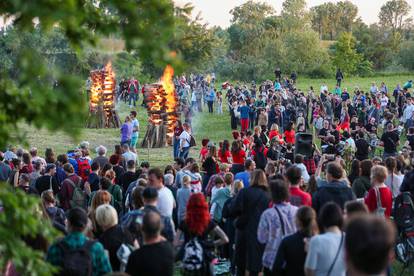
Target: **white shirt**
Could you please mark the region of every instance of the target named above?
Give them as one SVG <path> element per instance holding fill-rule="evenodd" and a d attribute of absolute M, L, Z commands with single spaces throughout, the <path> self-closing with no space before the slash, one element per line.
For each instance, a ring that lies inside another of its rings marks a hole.
<path fill-rule="evenodd" d="M 185 130 L 184 130 L 179 137 L 180 141 L 180 146 L 183 148 L 189 147 L 190 145 L 189 143 L 191 138 L 190 134 Z"/>
<path fill-rule="evenodd" d="M 172 192 L 171 191 L 171 190 L 164 186 L 162 188 L 158 190 L 158 198 L 157 207 L 160 212 L 162 216 L 170 217 L 171 219 L 175 202 Z"/>
<path fill-rule="evenodd" d="M 387 105 L 389 100 L 388 99 L 385 95 L 384 98 L 383 96 L 380 100 L 381 104 L 381 107 L 386 107 Z"/>
<path fill-rule="evenodd" d="M 309 244 L 309 248 L 305 263 L 305 268 L 310 269 L 315 271 L 315 276 L 326 276 L 328 272 L 330 267 L 334 261 L 336 254 L 338 250 L 341 238 L 341 234 L 328 232 L 323 234 L 312 237 Z M 346 268 L 344 257 L 344 243 L 343 243 L 339 254 L 331 273 L 331 275 L 340 276 L 345 276 Z"/>
<path fill-rule="evenodd" d="M 322 85 L 320 88 L 320 92 L 329 91 L 328 88 L 328 86 L 326 85 Z"/>
<path fill-rule="evenodd" d="M 130 151 L 128 151 L 122 154 L 122 155 L 124 158 L 126 163 L 130 160 L 134 160 L 136 163 L 137 156 L 136 154 Z"/>
<path fill-rule="evenodd" d="M 403 181 L 404 177 L 404 175 L 397 175 L 395 174 L 391 175 L 389 174 L 386 179 L 385 181 L 385 185 L 391 190 L 393 197 L 394 198 L 398 196 L 400 192 L 400 187 Z"/>
<path fill-rule="evenodd" d="M 403 112 L 402 121 L 403 122 L 405 123 L 407 120 L 411 118 L 414 111 L 414 105 L 412 104 L 408 104 L 410 105 L 407 105 Z"/>

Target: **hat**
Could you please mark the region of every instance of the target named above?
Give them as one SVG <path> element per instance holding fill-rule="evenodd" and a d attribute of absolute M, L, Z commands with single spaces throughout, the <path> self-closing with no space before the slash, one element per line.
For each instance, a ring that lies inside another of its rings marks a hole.
<path fill-rule="evenodd" d="M 46 173 L 50 171 L 51 170 L 56 168 L 56 165 L 54 164 L 48 164 L 45 169 L 45 171 Z"/>
<path fill-rule="evenodd" d="M 158 192 L 156 188 L 150 187 L 146 187 L 148 188 L 145 188 L 142 194 L 143 198 L 145 199 L 149 199 L 149 200 L 158 198 Z"/>
<path fill-rule="evenodd" d="M 82 209 L 78 207 L 71 209 L 68 213 L 67 218 L 71 226 L 78 228 L 85 228 L 88 222 L 88 218 L 86 213 L 85 210 Z"/>

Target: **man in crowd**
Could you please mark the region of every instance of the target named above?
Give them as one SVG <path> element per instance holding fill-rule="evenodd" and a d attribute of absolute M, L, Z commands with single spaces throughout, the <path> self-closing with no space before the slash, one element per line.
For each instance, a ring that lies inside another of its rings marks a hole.
<path fill-rule="evenodd" d="M 318 212 L 322 208 L 325 203 L 332 201 L 336 203 L 343 209 L 346 202 L 355 199 L 355 196 L 351 188 L 341 180 L 344 178 L 344 170 L 337 162 L 333 161 L 327 164 L 326 174 L 328 183 L 319 188 L 319 189 L 315 194 L 312 200 L 312 207 Z"/>
<path fill-rule="evenodd" d="M 149 170 L 148 176 L 149 186 L 157 189 L 158 193 L 158 201 L 157 206 L 159 210 L 161 215 L 172 218 L 173 209 L 175 208 L 175 201 L 171 190 L 164 186 L 164 177 L 162 171 L 158 168 L 154 168 Z"/>
<path fill-rule="evenodd" d="M 235 180 L 240 180 L 242 181 L 245 188 L 249 187 L 250 179 L 250 174 L 256 169 L 256 165 L 254 161 L 250 159 L 247 159 L 244 164 L 245 170 L 242 172 L 237 173 L 235 176 Z"/>
<path fill-rule="evenodd" d="M 144 215 L 142 223 L 142 230 L 144 241 L 144 245 L 139 249 L 133 252 L 129 257 L 126 269 L 126 273 L 132 276 L 149 275 L 159 275 L 172 276 L 174 268 L 174 251 L 172 245 L 163 238 L 160 233 L 162 228 L 161 217 L 158 212 L 150 211 Z"/>
<path fill-rule="evenodd" d="M 302 174 L 301 169 L 297 167 L 291 166 L 286 172 L 285 177 L 289 185 L 290 198 L 289 200 L 292 205 L 299 207 L 304 205 L 308 206 L 312 206 L 312 198 L 310 194 L 301 190 L 300 185 L 302 182 Z"/>
<path fill-rule="evenodd" d="M 12 171 L 9 165 L 4 162 L 4 153 L 2 152 L 0 152 L 0 181 L 3 182 L 8 180 Z"/>
<path fill-rule="evenodd" d="M 88 224 L 88 217 L 85 211 L 80 208 L 73 208 L 68 212 L 67 219 L 67 223 L 68 235 L 62 239 L 52 244 L 47 253 L 47 261 L 53 265 L 59 268 L 62 275 L 103 275 L 112 271 L 111 265 L 107 256 L 101 243 L 89 240 L 84 233 Z M 86 250 L 87 254 L 84 253 Z"/>
<path fill-rule="evenodd" d="M 102 145 L 101 145 L 96 148 L 96 151 L 98 155 L 94 160 L 93 158 L 93 162 L 97 162 L 98 163 L 100 168 L 102 168 L 107 164 L 109 164 L 109 161 L 107 157 L 106 158 L 107 148 Z"/>
<path fill-rule="evenodd" d="M 135 111 L 131 111 L 130 114 L 131 121 L 132 127 L 132 133 L 130 147 L 132 152 L 136 153 L 136 146 L 138 141 L 139 135 L 139 122 L 137 118 L 137 112 Z"/>
<path fill-rule="evenodd" d="M 382 134 L 380 145 L 384 147 L 384 151 L 383 158 L 384 160 L 389 157 L 394 157 L 397 153 L 397 147 L 399 144 L 399 136 L 394 129 L 393 123 L 389 122 L 386 126 L 386 131 Z"/>

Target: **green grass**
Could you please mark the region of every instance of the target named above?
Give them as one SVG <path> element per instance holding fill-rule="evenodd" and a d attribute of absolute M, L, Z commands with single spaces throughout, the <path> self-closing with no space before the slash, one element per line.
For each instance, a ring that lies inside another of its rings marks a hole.
<path fill-rule="evenodd" d="M 62 132 L 50 132 L 44 129 L 39 130 L 27 125 L 21 124 L 18 131 L 26 133 L 26 139 L 28 143 L 28 147 L 35 146 L 39 149 L 40 153 L 44 152 L 45 148 L 50 147 L 54 149 L 57 154 L 64 153 L 68 150 L 77 146 L 79 142 L 85 140 L 89 141 L 92 149 L 101 144 L 107 147 L 110 154 L 113 150 L 115 145 L 119 143 L 119 129 L 84 129 L 78 141 L 74 141 Z M 225 139 L 231 140 L 230 119 L 225 105 L 223 104 L 224 113 L 221 115 L 206 113 L 207 108 L 204 108 L 204 112 L 195 114 L 193 118 L 193 129 L 197 142 L 197 146 L 192 149 L 191 156 L 198 157 L 198 153 L 200 148 L 201 139 L 208 138 L 216 143 Z M 398 83 L 403 84 L 412 77 L 408 75 L 385 76 L 381 76 L 366 78 L 357 78 L 345 79 L 342 86 L 352 92 L 356 85 L 367 92 L 372 82 L 376 82 L 378 87 L 383 80 L 386 84 L 391 92 Z M 149 161 L 152 166 L 157 166 L 162 167 L 172 162 L 172 147 L 157 149 L 148 149 L 138 148 L 139 161 Z M 337 82 L 333 79 L 303 79 L 299 77 L 297 86 L 301 89 L 305 91 L 312 85 L 317 92 L 322 83 L 326 83 L 331 90 Z M 137 107 L 139 123 L 141 127 L 139 145 L 141 144 L 147 125 L 147 112 L 142 106 Z M 130 111 L 129 107 L 122 103 L 118 107 L 118 111 L 121 118 L 124 118 Z M 392 275 L 400 275 L 402 267 L 398 262 L 394 262 Z M 414 269 L 411 267 L 401 275 L 414 275 Z M 175 271 L 175 276 L 180 274 Z M 95 156 L 94 151 L 90 155 Z"/>

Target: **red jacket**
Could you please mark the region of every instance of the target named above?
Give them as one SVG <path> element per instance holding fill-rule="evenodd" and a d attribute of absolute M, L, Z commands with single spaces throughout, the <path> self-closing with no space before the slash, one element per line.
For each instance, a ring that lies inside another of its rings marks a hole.
<path fill-rule="evenodd" d="M 73 187 L 68 179 L 72 180 L 72 182 L 76 185 L 81 185 L 81 178 L 75 174 L 73 174 L 69 176 L 62 182 L 62 186 L 59 195 L 60 204 L 63 209 L 66 210 L 70 209 L 70 201 L 72 198 L 74 188 Z"/>
<path fill-rule="evenodd" d="M 392 208 L 392 194 L 391 190 L 387 187 L 379 187 L 379 191 L 381 200 L 381 203 L 382 207 L 386 209 L 385 211 L 385 215 L 388 219 L 390 217 Z M 377 201 L 376 194 L 374 188 L 371 188 L 368 192 L 367 196 L 365 198 L 365 203 L 367 206 L 370 212 L 374 212 L 377 208 Z"/>

